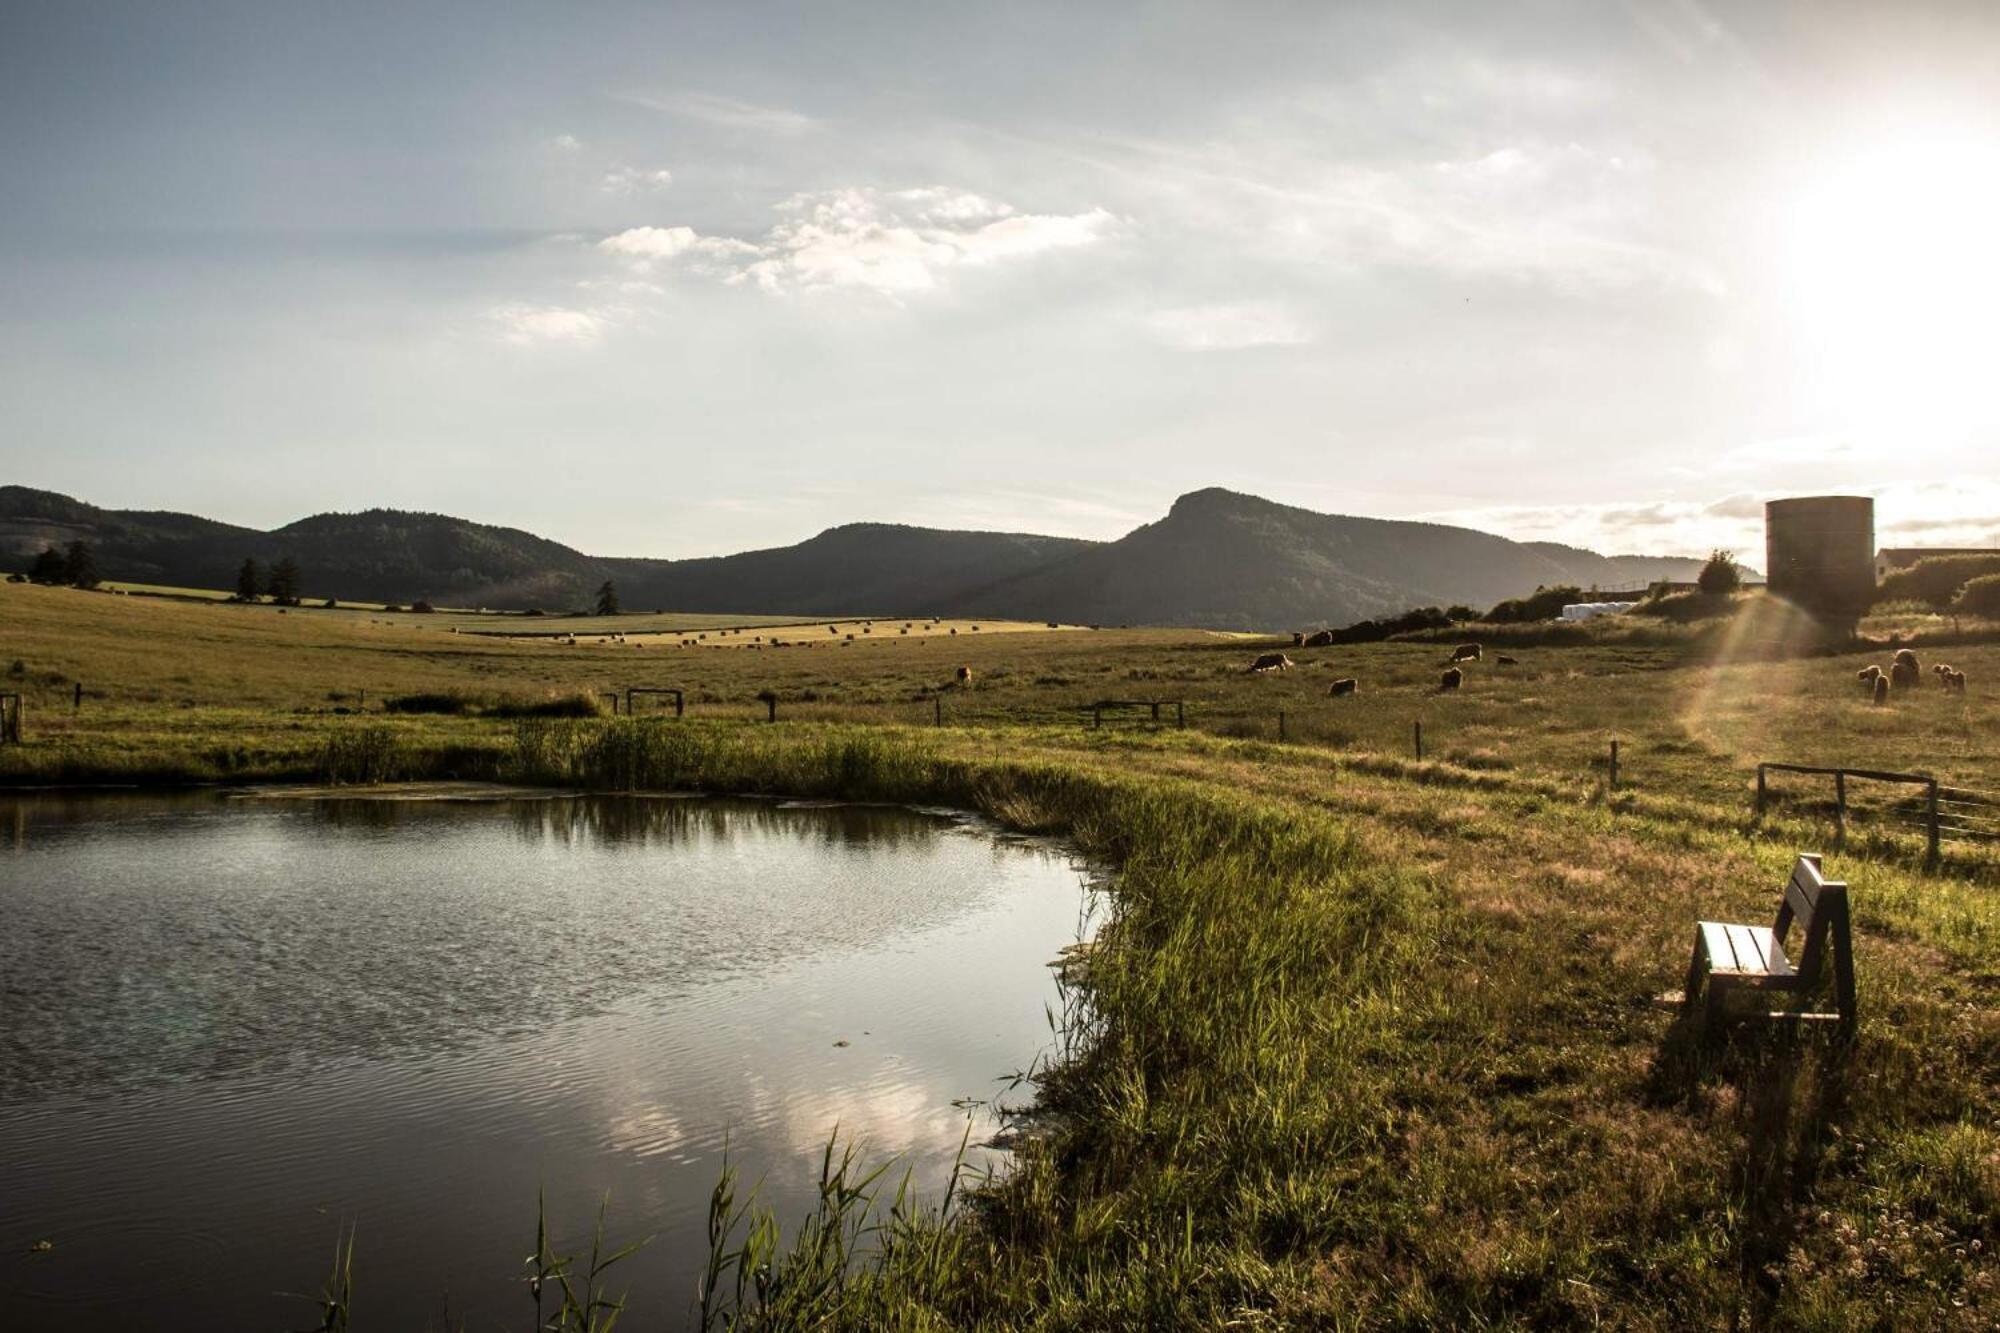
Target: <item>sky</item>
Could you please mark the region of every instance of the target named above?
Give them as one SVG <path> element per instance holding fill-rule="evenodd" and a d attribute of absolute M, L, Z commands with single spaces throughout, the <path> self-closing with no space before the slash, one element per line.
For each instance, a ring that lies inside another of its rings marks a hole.
<path fill-rule="evenodd" d="M 2000 97 L 2000 4 L 1626 3 L 768 4 L 80 3 L 0 0 L 0 478 L 114 507 L 178 509 L 266 528 L 329 509 L 420 508 L 528 529 L 595 554 L 680 557 L 780 545 L 858 519 L 1117 538 L 1195 488 L 1220 485 L 1327 512 L 1445 521 L 1614 552 L 1762 554 L 1761 502 L 1783 494 L 1871 493 L 1882 544 L 2000 544 Z"/>

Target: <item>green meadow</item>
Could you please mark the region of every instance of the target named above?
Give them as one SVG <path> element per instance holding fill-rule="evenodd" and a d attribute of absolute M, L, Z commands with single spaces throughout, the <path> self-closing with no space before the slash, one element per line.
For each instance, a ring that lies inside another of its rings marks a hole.
<path fill-rule="evenodd" d="M 1794 778 L 1761 817 L 1751 807 L 1759 760 L 1930 773 L 1958 788 L 2000 793 L 2000 649 L 1941 622 L 1909 627 L 1923 656 L 1967 671 L 1965 695 L 1926 686 L 1871 707 L 1854 676 L 1886 648 L 1803 654 L 1794 625 L 1759 603 L 1722 622 L 1491 634 L 1458 691 L 1438 689 L 1450 641 L 1321 648 L 1189 630 L 964 631 L 960 635 L 820 632 L 805 646 L 496 638 L 357 611 L 315 613 L 0 585 L 0 688 L 24 695 L 24 744 L 0 749 L 6 783 L 484 780 L 634 790 L 711 790 L 953 805 L 1068 839 L 1110 870 L 1114 921 L 1076 969 L 1079 999 L 1037 1084 L 1040 1107 L 1007 1175 L 943 1201 L 897 1198 L 893 1170 L 831 1156 L 818 1213 L 760 1218 L 739 1181 L 719 1183 L 708 1325 L 749 1328 L 1993 1328 L 2000 1314 L 2000 848 L 1956 841 L 1930 866 L 1901 790 L 1859 788 L 1838 841 L 1824 783 Z M 1815 850 L 1853 895 L 1862 1020 L 1853 1042 L 1777 1025 L 1703 1035 L 1653 1002 L 1681 983 L 1696 918 L 1767 921 L 1793 856 Z M 575 1261 L 554 1318 L 564 1327 L 605 1327 L 617 1271 Z M 613 715 L 606 697 L 637 685 L 684 690 L 685 718 L 642 698 L 636 716 Z M 1089 726 L 1091 703 L 1178 700 L 1185 711 L 1113 710 Z M 1259 651 L 1285 651 L 1293 669 L 1258 675 L 1244 669 Z M 346 1289 L 336 1274 L 326 1320 L 344 1326 Z M 679 1311 L 632 1311 L 626 1324 L 671 1321 Z"/>

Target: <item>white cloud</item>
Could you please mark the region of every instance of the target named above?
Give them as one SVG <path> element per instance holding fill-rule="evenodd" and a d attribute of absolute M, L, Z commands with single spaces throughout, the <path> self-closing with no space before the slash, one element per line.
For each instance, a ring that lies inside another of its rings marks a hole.
<path fill-rule="evenodd" d="M 601 188 L 607 192 L 631 194 L 664 190 L 672 184 L 672 173 L 665 168 L 649 169 L 626 165 L 607 172 L 602 179 Z"/>
<path fill-rule="evenodd" d="M 570 308 L 513 303 L 495 307 L 487 313 L 488 320 L 498 327 L 500 335 L 507 342 L 524 346 L 548 343 L 593 344 L 599 340 L 608 322 L 602 314 Z"/>
<path fill-rule="evenodd" d="M 600 187 L 615 194 L 645 194 L 654 190 L 662 190 L 674 182 L 674 173 L 661 166 L 619 166 L 605 172 Z"/>
<path fill-rule="evenodd" d="M 573 134 L 564 133 L 556 136 L 551 141 L 554 147 L 563 151 L 574 151 L 582 148 L 582 141 Z"/>
<path fill-rule="evenodd" d="M 702 235 L 687 226 L 633 228 L 600 241 L 597 248 L 647 268 L 661 262 L 682 261 L 735 282 L 752 282 L 772 292 L 821 288 L 859 288 L 894 297 L 935 288 L 953 266 L 983 266 L 1096 243 L 1110 228 L 1114 218 L 1101 208 L 1067 215 L 1020 214 L 1006 204 L 966 191 L 931 187 L 889 192 L 859 188 L 796 195 L 777 206 L 782 219 L 757 240 Z"/>
<path fill-rule="evenodd" d="M 1231 350 L 1265 346 L 1289 346 L 1310 343 L 1314 336 L 1310 328 L 1285 308 L 1265 301 L 1203 305 L 1161 310 L 1152 315 L 1147 324 L 1155 337 L 1168 345 L 1195 350 Z"/>
<path fill-rule="evenodd" d="M 784 108 L 769 106 L 721 95 L 698 92 L 690 92 L 667 97 L 657 97 L 640 94 L 624 94 L 619 100 L 654 110 L 687 117 L 723 127 L 784 136 L 804 134 L 821 128 L 821 122 L 813 117 Z"/>

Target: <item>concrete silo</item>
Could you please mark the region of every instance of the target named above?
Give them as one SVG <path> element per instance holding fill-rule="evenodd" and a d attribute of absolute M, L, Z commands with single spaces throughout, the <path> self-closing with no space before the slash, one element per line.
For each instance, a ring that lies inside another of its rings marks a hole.
<path fill-rule="evenodd" d="M 1873 501 L 1869 497 L 1819 496 L 1773 500 L 1766 503 L 1766 566 L 1769 591 L 1801 607 L 1825 623 L 1851 629 L 1872 603 L 1875 592 Z"/>

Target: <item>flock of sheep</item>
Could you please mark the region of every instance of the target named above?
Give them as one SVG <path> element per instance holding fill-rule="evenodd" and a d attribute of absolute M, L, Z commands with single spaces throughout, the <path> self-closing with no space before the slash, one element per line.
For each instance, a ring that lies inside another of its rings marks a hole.
<path fill-rule="evenodd" d="M 1450 662 L 1440 679 L 1439 692 L 1458 690 L 1463 685 L 1464 673 L 1459 663 L 1484 660 L 1483 646 L 1478 643 L 1461 644 L 1454 649 Z M 1248 667 L 1250 674 L 1289 671 L 1296 664 L 1281 651 L 1258 655 Z M 1314 647 L 1331 645 L 1334 641 L 1331 632 L 1322 630 L 1313 634 L 1294 633 L 1294 647 Z M 1339 697 L 1358 693 L 1358 679 L 1342 678 L 1331 682 L 1327 692 L 1330 696 Z M 1504 667 L 1518 665 L 1518 659 L 1502 654 L 1494 656 L 1496 665 Z"/>
<path fill-rule="evenodd" d="M 1893 690 L 1899 693 L 1917 689 L 1922 679 L 1922 669 L 1915 653 L 1909 649 L 1898 649 L 1887 673 L 1879 666 L 1871 664 L 1857 672 L 1857 676 L 1875 705 L 1886 705 Z M 1931 671 L 1943 690 L 1964 693 L 1966 686 L 1965 673 L 1942 663 L 1932 665 Z"/>

